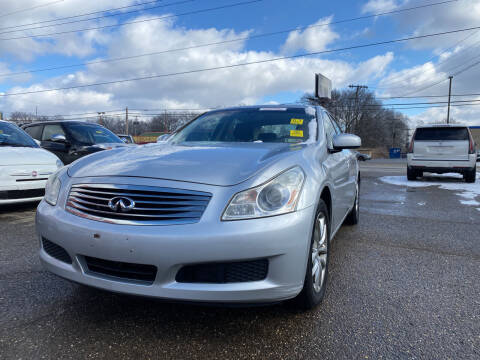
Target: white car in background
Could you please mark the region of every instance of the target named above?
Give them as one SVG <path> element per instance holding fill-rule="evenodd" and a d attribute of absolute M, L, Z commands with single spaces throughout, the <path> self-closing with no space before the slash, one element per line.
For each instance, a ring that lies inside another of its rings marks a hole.
<path fill-rule="evenodd" d="M 407 176 L 408 180 L 414 180 L 418 177 L 422 177 L 424 172 L 437 173 L 461 173 L 467 183 L 474 183 L 476 178 L 476 148 L 471 132 L 467 126 L 457 125 L 429 125 L 425 126 L 417 127 L 411 141 L 407 156 Z"/>
<path fill-rule="evenodd" d="M 0 121 L 0 205 L 34 201 L 38 201 L 43 198 L 48 177 L 63 165 L 57 156 L 39 147 L 37 143 L 26 133 L 15 125 L 4 121 Z"/>

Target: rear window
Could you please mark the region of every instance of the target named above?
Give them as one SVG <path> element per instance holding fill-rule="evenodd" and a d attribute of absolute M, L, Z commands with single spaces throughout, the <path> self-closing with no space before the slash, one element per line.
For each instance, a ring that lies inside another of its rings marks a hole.
<path fill-rule="evenodd" d="M 434 127 L 430 128 L 418 128 L 416 131 L 414 140 L 420 141 L 439 140 L 469 140 L 469 136 L 467 128 L 463 127 L 441 127 L 437 128 Z"/>

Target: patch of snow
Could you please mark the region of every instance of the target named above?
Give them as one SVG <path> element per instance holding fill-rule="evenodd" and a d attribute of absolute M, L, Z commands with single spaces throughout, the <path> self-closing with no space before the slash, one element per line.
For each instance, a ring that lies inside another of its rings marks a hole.
<path fill-rule="evenodd" d="M 463 179 L 463 175 L 458 173 L 453 173 L 435 174 L 432 173 L 431 177 L 451 177 Z"/>
<path fill-rule="evenodd" d="M 477 181 L 474 183 L 468 183 L 456 181 L 449 182 L 443 181 L 447 179 L 438 179 L 436 182 L 435 178 L 441 177 L 444 178 L 453 176 L 455 181 L 459 174 L 443 174 L 443 177 L 436 174 L 430 177 L 428 176 L 420 180 L 411 181 L 407 180 L 406 176 L 385 176 L 380 178 L 380 180 L 386 183 L 394 185 L 410 187 L 420 187 L 437 186 L 442 189 L 454 191 L 459 196 L 464 199 L 469 199 L 467 200 L 460 200 L 461 204 L 476 206 L 480 205 L 480 201 L 476 201 L 476 197 L 480 196 L 480 174 L 477 173 Z"/>
<path fill-rule="evenodd" d="M 475 200 L 460 200 L 461 203 L 465 205 L 467 205 L 480 206 L 480 202 Z"/>

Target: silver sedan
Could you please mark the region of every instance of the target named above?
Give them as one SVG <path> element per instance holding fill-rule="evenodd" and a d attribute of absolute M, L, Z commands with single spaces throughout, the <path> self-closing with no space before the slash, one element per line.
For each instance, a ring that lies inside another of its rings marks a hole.
<path fill-rule="evenodd" d="M 41 261 L 46 269 L 64 278 L 83 284 L 116 292 L 186 301 L 236 303 L 267 303 L 293 299 L 303 309 L 314 307 L 323 299 L 327 282 L 330 242 L 343 222 L 358 223 L 360 178 L 356 155 L 349 150 L 361 146 L 359 137 L 343 133 L 331 115 L 321 107 L 297 106 L 256 106 L 224 109 L 206 113 L 177 131 L 165 142 L 129 148 L 121 148 L 88 156 L 58 171 L 49 179 L 44 199 L 38 207 L 36 221 Z"/>

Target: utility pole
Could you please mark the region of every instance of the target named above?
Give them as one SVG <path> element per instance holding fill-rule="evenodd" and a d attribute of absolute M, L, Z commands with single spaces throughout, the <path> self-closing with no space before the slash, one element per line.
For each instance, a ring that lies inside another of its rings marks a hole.
<path fill-rule="evenodd" d="M 359 119 L 358 118 L 359 114 L 358 101 L 358 97 L 360 89 L 368 89 L 368 86 L 364 85 L 352 85 L 352 84 L 347 87 L 351 88 L 355 88 L 356 89 L 355 100 L 355 108 L 356 112 L 355 117 L 354 129 L 346 129 L 349 131 L 355 130 L 357 124 Z"/>
<path fill-rule="evenodd" d="M 447 118 L 446 123 L 449 124 L 450 113 L 450 109 L 451 93 L 452 82 L 453 76 L 449 76 L 449 88 L 448 103 Z"/>
<path fill-rule="evenodd" d="M 125 134 L 128 135 L 129 133 L 128 115 L 128 106 L 126 107 L 125 120 Z"/>
<path fill-rule="evenodd" d="M 164 133 L 167 133 L 167 111 L 165 108 L 164 113 L 164 122 L 163 127 Z"/>

